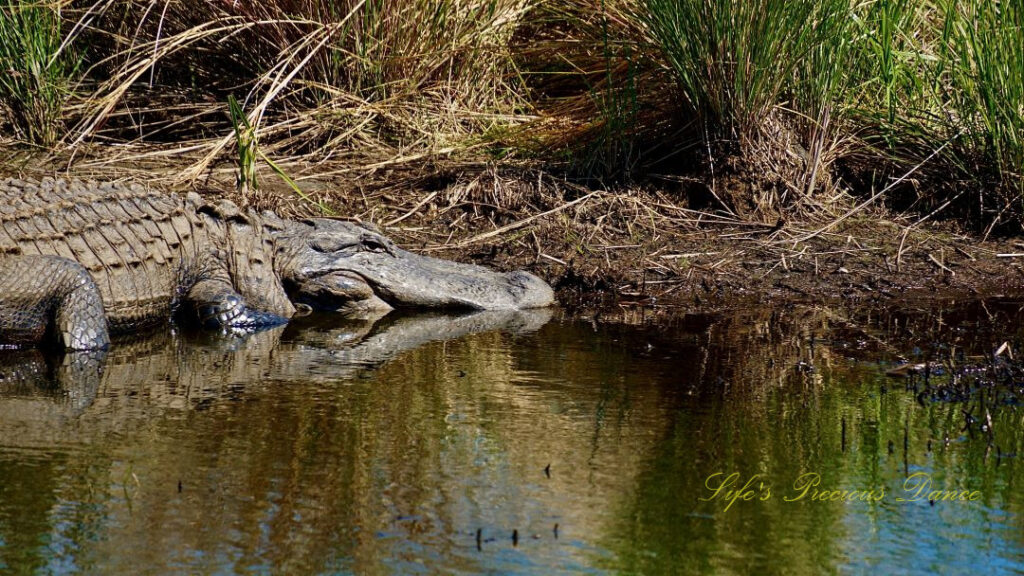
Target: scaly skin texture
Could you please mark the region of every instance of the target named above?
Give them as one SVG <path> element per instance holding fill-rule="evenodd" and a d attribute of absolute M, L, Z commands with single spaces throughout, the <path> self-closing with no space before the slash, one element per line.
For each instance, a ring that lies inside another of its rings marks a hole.
<path fill-rule="evenodd" d="M 107 322 L 100 292 L 87 270 L 78 263 L 56 256 L 29 256 L 0 260 L 0 334 L 4 334 L 7 344 L 32 344 L 48 339 L 54 339 L 73 349 L 105 347 L 109 342 Z"/>
<path fill-rule="evenodd" d="M 9 179 L 0 182 L 0 340 L 7 344 L 30 344 L 49 341 L 72 349 L 101 348 L 109 342 L 108 331 L 125 332 L 165 322 L 181 304 L 187 314 L 212 327 L 254 327 L 281 324 L 295 312 L 272 268 L 273 244 L 257 215 L 241 214 L 232 203 L 210 206 L 195 194 L 183 199 L 173 194 L 159 194 L 137 185 L 58 180 L 28 181 Z"/>
<path fill-rule="evenodd" d="M 318 219 L 296 222 L 240 209 L 230 202 L 208 203 L 194 193 L 185 197 L 155 192 L 138 185 L 45 179 L 41 182 L 0 179 L 0 344 L 30 344 L 48 341 L 73 349 L 100 349 L 109 343 L 108 332 L 126 332 L 165 321 L 177 311 L 207 327 L 253 329 L 284 323 L 296 312 L 292 300 L 317 309 L 369 313 L 399 307 L 515 310 L 548 306 L 554 302 L 552 288 L 535 276 L 524 272 L 498 273 L 476 266 L 453 263 L 405 252 L 372 228 L 357 223 Z"/>

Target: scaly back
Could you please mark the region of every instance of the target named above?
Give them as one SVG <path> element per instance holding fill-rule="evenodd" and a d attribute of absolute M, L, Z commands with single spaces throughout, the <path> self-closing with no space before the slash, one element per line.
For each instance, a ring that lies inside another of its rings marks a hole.
<path fill-rule="evenodd" d="M 59 255 L 78 262 L 89 270 L 101 292 L 111 329 L 120 330 L 153 323 L 168 316 L 183 264 L 182 260 L 191 244 L 194 231 L 183 202 L 177 195 L 152 192 L 138 185 L 45 179 L 39 183 L 12 179 L 0 180 L 0 258 L 22 254 Z"/>

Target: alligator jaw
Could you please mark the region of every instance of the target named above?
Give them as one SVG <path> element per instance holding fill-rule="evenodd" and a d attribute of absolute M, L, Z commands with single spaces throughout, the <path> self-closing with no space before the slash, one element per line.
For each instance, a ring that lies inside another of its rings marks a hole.
<path fill-rule="evenodd" d="M 324 273 L 312 274 L 293 291 L 293 299 L 316 309 L 350 313 L 363 313 L 401 308 L 513 310 L 546 307 L 554 302 L 553 291 L 542 279 L 525 272 L 498 273 L 479 266 L 456 263 L 418 255 L 395 248 L 394 255 L 363 254 L 341 259 L 336 264 L 340 268 Z"/>
<path fill-rule="evenodd" d="M 370 314 L 376 316 L 394 309 L 389 304 L 377 296 L 368 282 L 358 274 L 347 270 L 332 270 L 313 276 L 299 285 L 293 292 L 292 297 L 296 303 L 305 304 L 314 309 L 343 313 L 348 315 L 359 316 Z"/>

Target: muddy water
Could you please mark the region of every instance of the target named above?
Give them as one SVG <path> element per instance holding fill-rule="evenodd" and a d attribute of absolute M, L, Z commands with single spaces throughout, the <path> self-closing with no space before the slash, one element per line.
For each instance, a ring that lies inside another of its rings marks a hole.
<path fill-rule="evenodd" d="M 243 339 L 167 334 L 117 344 L 106 357 L 45 357 L 33 352 L 3 352 L 0 369 L 0 572 L 28 573 L 479 573 L 857 573 L 869 571 L 1015 573 L 1024 572 L 1024 414 L 1012 385 L 985 400 L 960 403 L 919 398 L 924 382 L 885 376 L 899 357 L 967 363 L 1007 341 L 1023 351 L 1020 305 L 991 302 L 903 307 L 901 311 L 794 307 L 668 317 L 632 313 L 583 321 L 546 313 L 411 317 L 298 324 Z M 935 490 L 956 491 L 957 500 L 936 499 Z"/>

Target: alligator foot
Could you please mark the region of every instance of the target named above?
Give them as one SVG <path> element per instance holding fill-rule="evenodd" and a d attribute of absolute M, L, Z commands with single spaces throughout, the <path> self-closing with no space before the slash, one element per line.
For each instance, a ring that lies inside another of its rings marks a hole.
<path fill-rule="evenodd" d="M 232 293 L 218 295 L 213 300 L 205 302 L 197 306 L 200 324 L 205 328 L 215 329 L 222 328 L 260 329 L 286 324 L 289 320 L 278 315 L 252 309 L 247 306 L 239 295 Z"/>

